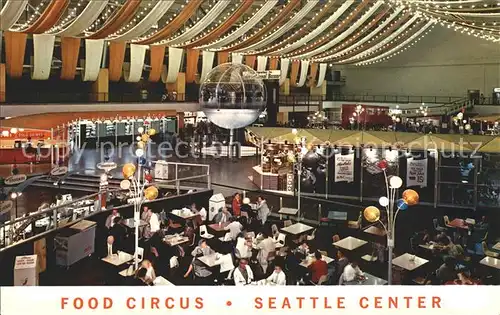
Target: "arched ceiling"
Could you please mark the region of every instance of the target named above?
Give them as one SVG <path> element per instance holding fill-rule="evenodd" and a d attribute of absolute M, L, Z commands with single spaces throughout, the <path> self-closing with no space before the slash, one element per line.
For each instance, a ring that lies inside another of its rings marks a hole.
<path fill-rule="evenodd" d="M 149 45 L 165 45 L 171 47 L 197 49 L 204 51 L 235 52 L 250 55 L 285 58 L 320 63 L 365 65 L 385 60 L 408 49 L 435 27 L 447 27 L 459 32 L 494 42 L 500 43 L 500 0 L 459 0 L 439 1 L 417 0 L 287 0 L 168 0 L 164 1 L 142 0 L 5 0 L 0 14 L 1 30 L 34 34 L 52 34 L 57 38 L 70 37 L 86 39 L 104 39 L 110 42 L 125 42 Z"/>

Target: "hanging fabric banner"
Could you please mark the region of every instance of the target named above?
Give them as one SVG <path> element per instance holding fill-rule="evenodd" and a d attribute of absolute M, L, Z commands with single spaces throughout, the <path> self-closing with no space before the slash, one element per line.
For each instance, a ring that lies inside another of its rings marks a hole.
<path fill-rule="evenodd" d="M 301 66 L 299 82 L 297 84 L 298 87 L 302 87 L 305 83 L 307 79 L 307 76 L 309 68 L 309 60 L 301 60 Z"/>
<path fill-rule="evenodd" d="M 290 62 L 290 59 L 286 58 L 282 58 L 284 59 L 281 59 L 281 71 L 280 78 L 279 82 L 280 86 L 284 83 L 287 78 L 288 74 L 288 70 Z"/>
<path fill-rule="evenodd" d="M 321 87 L 324 81 L 326 75 L 327 65 L 326 63 L 321 63 L 319 67 L 319 75 L 317 85 L 317 87 Z"/>
<path fill-rule="evenodd" d="M 240 53 L 236 53 L 232 52 L 231 55 L 231 62 L 237 64 L 241 64 L 243 61 L 243 55 Z"/>
<path fill-rule="evenodd" d="M 334 174 L 335 182 L 354 182 L 354 153 L 345 155 L 337 154 L 335 156 L 335 172 Z"/>
<path fill-rule="evenodd" d="M 406 183 L 407 187 L 418 186 L 423 187 L 427 187 L 427 171 L 428 159 L 422 159 L 416 160 L 412 158 L 407 158 L 407 176 Z"/>
<path fill-rule="evenodd" d="M 202 58 L 202 72 L 200 78 L 200 83 L 201 83 L 205 82 L 205 80 L 209 72 L 213 69 L 213 65 L 215 56 L 215 52 L 211 51 L 203 51 Z"/>

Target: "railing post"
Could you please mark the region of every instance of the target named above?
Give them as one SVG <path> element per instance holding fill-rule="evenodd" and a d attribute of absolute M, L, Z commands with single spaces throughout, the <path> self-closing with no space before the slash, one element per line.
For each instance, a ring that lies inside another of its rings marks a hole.
<path fill-rule="evenodd" d="M 52 219 L 54 223 L 54 229 L 57 229 L 58 222 L 57 217 L 57 211 L 55 208 L 53 211 L 53 217 Z"/>
<path fill-rule="evenodd" d="M 180 187 L 178 177 L 178 164 L 175 164 L 175 179 L 177 195 L 181 194 L 180 193 Z"/>
<path fill-rule="evenodd" d="M 208 189 L 211 189 L 211 182 L 210 169 L 210 165 L 208 165 L 207 168 L 207 175 Z"/>

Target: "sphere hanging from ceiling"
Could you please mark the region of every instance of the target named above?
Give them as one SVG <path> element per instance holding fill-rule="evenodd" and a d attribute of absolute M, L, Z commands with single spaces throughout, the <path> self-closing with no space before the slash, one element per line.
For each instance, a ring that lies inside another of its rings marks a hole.
<path fill-rule="evenodd" d="M 237 64 L 227 63 L 218 66 L 210 71 L 200 86 L 199 101 L 201 109 L 205 114 L 209 120 L 218 126 L 227 129 L 236 129 L 245 127 L 253 123 L 265 109 L 266 103 L 266 89 L 263 81 L 253 69 L 243 64 Z"/>

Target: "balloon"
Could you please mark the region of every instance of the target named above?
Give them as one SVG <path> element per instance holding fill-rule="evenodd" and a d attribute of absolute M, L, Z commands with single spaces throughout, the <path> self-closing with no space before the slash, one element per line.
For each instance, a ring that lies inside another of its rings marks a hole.
<path fill-rule="evenodd" d="M 408 209 L 408 205 L 404 199 L 399 199 L 397 202 L 397 208 L 404 211 L 404 210 Z"/>
<path fill-rule="evenodd" d="M 312 168 L 316 168 L 320 158 L 318 154 L 317 154 L 313 151 L 308 151 L 304 156 L 302 160 L 302 163 L 306 166 Z"/>
<path fill-rule="evenodd" d="M 379 198 L 379 204 L 384 207 L 388 206 L 389 202 L 389 199 L 387 197 L 383 196 Z"/>
<path fill-rule="evenodd" d="M 144 190 L 144 195 L 147 200 L 153 200 L 157 198 L 159 193 L 157 188 L 154 186 L 150 186 Z"/>
<path fill-rule="evenodd" d="M 130 188 L 131 184 L 131 182 L 129 180 L 125 179 L 120 182 L 120 188 L 124 190 L 128 190 Z"/>
<path fill-rule="evenodd" d="M 148 134 L 144 134 L 141 136 L 141 140 L 146 143 L 146 141 L 147 143 L 149 139 L 149 135 Z"/>
<path fill-rule="evenodd" d="M 156 134 L 156 130 L 152 128 L 148 130 L 148 135 L 150 136 L 154 136 Z"/>
<path fill-rule="evenodd" d="M 141 149 L 144 149 L 145 145 L 145 142 L 141 141 L 140 140 L 137 144 L 137 147 Z"/>
<path fill-rule="evenodd" d="M 398 176 L 391 176 L 389 180 L 390 188 L 392 188 L 397 189 L 401 187 L 403 183 L 402 179 Z"/>
<path fill-rule="evenodd" d="M 142 166 L 146 165 L 147 161 L 145 157 L 141 157 L 138 159 L 138 163 Z"/>
<path fill-rule="evenodd" d="M 127 179 L 131 177 L 135 172 L 136 168 L 134 164 L 132 163 L 128 163 L 124 165 L 122 169 L 122 173 L 125 179 Z"/>
<path fill-rule="evenodd" d="M 150 174 L 146 174 L 145 176 L 145 180 L 150 183 L 153 181 L 153 176 Z"/>
<path fill-rule="evenodd" d="M 388 166 L 388 162 L 385 160 L 380 160 L 377 164 L 378 167 L 383 170 L 387 169 Z"/>
<path fill-rule="evenodd" d="M 289 153 L 288 152 L 287 157 L 288 162 L 293 163 L 297 162 L 296 161 L 295 155 L 293 153 Z"/>
<path fill-rule="evenodd" d="M 376 222 L 380 219 L 380 211 L 377 207 L 373 206 L 366 207 L 363 213 L 366 220 L 371 223 Z"/>
<path fill-rule="evenodd" d="M 402 195 L 402 199 L 410 206 L 418 204 L 419 200 L 419 195 L 416 191 L 411 189 L 408 189 L 404 191 Z"/>

